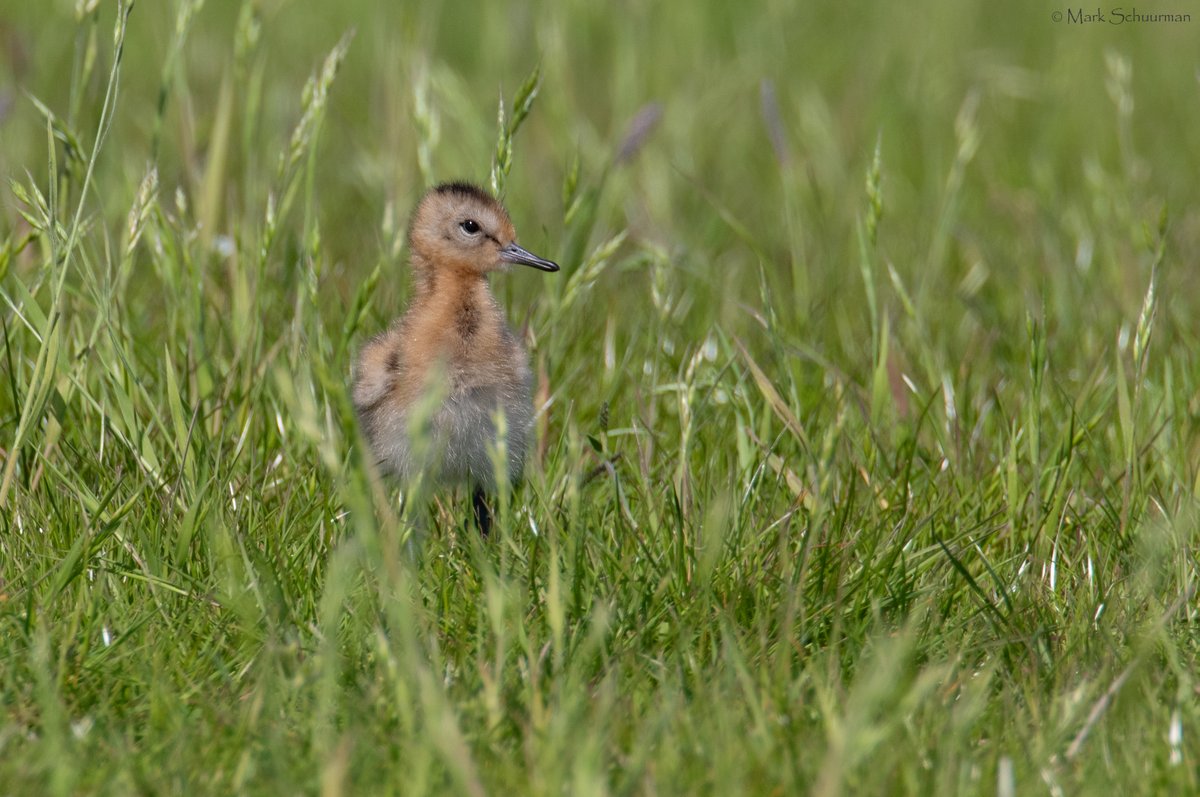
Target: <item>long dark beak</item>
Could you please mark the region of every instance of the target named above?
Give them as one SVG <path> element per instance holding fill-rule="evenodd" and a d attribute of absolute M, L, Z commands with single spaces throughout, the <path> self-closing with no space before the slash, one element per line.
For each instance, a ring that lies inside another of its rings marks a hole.
<path fill-rule="evenodd" d="M 552 261 L 537 256 L 519 246 L 515 243 L 511 243 L 499 249 L 501 260 L 510 263 L 530 266 L 548 272 L 556 272 L 560 270 L 559 265 Z"/>

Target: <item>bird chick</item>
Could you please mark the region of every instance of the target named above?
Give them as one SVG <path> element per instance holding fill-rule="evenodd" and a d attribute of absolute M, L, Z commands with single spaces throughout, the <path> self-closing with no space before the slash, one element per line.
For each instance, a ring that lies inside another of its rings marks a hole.
<path fill-rule="evenodd" d="M 531 375 L 526 352 L 509 327 L 488 285 L 488 274 L 517 263 L 553 273 L 559 266 L 518 246 L 512 221 L 501 203 L 475 185 L 459 182 L 440 185 L 427 192 L 415 209 L 408 233 L 414 292 L 407 312 L 387 330 L 367 343 L 360 352 L 354 372 L 353 401 L 367 441 L 382 470 L 408 481 L 421 472 L 442 484 L 464 483 L 472 487 L 475 516 L 485 536 L 491 525 L 485 495 L 497 489 L 495 469 L 489 451 L 497 436 L 495 420 L 498 410 L 505 416 L 508 483 L 516 483 L 522 470 L 532 420 Z M 425 427 L 414 430 L 414 418 Z"/>

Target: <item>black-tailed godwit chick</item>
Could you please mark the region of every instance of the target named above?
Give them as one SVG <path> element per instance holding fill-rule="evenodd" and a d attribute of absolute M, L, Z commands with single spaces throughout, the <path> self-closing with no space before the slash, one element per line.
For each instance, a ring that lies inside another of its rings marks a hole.
<path fill-rule="evenodd" d="M 514 263 L 553 273 L 559 266 L 518 246 L 514 227 L 504 206 L 484 190 L 463 182 L 442 184 L 428 191 L 417 206 L 408 231 L 414 290 L 408 311 L 387 330 L 367 343 L 359 354 L 354 373 L 353 401 L 366 437 L 381 468 L 407 482 L 423 472 L 428 480 L 444 484 L 465 483 L 471 488 L 476 519 L 485 536 L 492 524 L 485 496 L 497 489 L 495 468 L 489 451 L 497 437 L 495 418 L 501 411 L 506 429 L 507 475 L 511 484 L 521 475 L 532 419 L 531 374 L 525 349 L 510 329 L 489 287 L 488 274 Z"/>

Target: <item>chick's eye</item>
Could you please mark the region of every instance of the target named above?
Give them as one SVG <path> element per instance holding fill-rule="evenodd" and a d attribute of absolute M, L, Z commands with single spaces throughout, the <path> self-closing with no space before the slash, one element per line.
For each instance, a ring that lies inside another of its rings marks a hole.
<path fill-rule="evenodd" d="M 460 228 L 469 235 L 477 234 L 481 229 L 479 223 L 472 219 L 467 219 L 460 223 Z"/>

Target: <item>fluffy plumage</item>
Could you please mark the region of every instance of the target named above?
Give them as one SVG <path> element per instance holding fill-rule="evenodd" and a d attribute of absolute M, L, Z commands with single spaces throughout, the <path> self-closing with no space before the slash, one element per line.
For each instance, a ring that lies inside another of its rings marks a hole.
<path fill-rule="evenodd" d="M 363 430 L 382 469 L 407 480 L 424 471 L 442 483 L 466 483 L 487 493 L 496 490 L 495 470 L 487 449 L 497 436 L 493 417 L 500 409 L 507 424 L 508 481 L 516 482 L 521 474 L 533 417 L 530 370 L 525 349 L 510 330 L 488 284 L 487 275 L 515 263 L 555 272 L 559 267 L 516 246 L 516 232 L 505 208 L 485 191 L 471 184 L 455 182 L 434 187 L 421 200 L 410 223 L 409 236 L 414 293 L 408 310 L 391 328 L 369 341 L 361 351 L 354 372 L 353 399 Z M 411 428 L 423 420 L 425 428 Z"/>

